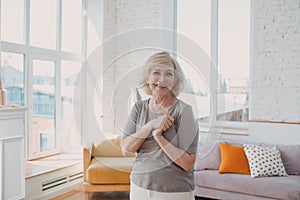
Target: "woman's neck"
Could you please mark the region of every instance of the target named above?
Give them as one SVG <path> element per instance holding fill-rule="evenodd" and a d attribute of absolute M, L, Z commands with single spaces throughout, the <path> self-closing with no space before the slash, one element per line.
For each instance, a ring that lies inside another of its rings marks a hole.
<path fill-rule="evenodd" d="M 162 97 L 158 96 L 153 96 L 153 98 L 152 99 L 154 104 L 159 104 L 165 107 L 171 106 L 176 102 L 177 98 L 175 96 L 171 95 Z"/>
<path fill-rule="evenodd" d="M 158 114 L 164 114 L 169 113 L 169 109 L 177 102 L 177 98 L 176 97 L 172 95 L 172 96 L 163 97 L 163 98 L 155 96 L 152 96 L 154 97 L 150 99 L 149 106 L 151 112 Z"/>

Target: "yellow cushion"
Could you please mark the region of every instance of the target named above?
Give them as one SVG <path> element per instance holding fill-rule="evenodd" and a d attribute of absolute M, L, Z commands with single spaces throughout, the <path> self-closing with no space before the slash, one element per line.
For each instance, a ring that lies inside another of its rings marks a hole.
<path fill-rule="evenodd" d="M 86 172 L 87 181 L 92 184 L 129 184 L 130 182 L 130 171 L 131 173 L 134 158 L 132 157 L 96 157 L 94 158 L 93 158 Z"/>
<path fill-rule="evenodd" d="M 123 155 L 121 147 L 121 138 L 119 135 L 117 138 L 113 139 L 105 140 L 103 141 L 99 144 L 95 146 L 94 144 L 93 146 L 92 155 L 95 157 L 102 157 L 100 156 L 107 157 L 122 157 Z M 134 157 L 137 155 L 134 153 L 128 154 L 127 152 L 126 157 Z"/>
<path fill-rule="evenodd" d="M 99 144 L 93 147 L 92 155 L 95 157 L 101 157 L 99 156 L 108 157 L 122 157 L 121 143 L 121 139 L 122 138 L 118 137 L 114 139 L 105 140 L 103 141 Z"/>
<path fill-rule="evenodd" d="M 248 160 L 244 151 L 244 147 L 242 146 L 238 146 L 220 142 L 219 145 L 220 145 L 221 161 L 220 166 L 218 172 L 221 173 L 235 173 L 246 174 L 250 174 L 250 170 L 248 162 Z"/>

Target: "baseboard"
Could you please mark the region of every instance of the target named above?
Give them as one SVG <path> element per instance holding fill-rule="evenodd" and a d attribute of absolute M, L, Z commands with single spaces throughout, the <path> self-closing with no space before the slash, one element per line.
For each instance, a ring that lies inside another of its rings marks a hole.
<path fill-rule="evenodd" d="M 80 163 L 75 165 L 74 165 L 61 169 L 30 178 L 26 179 L 26 187 L 25 194 L 26 192 L 25 200 L 47 200 L 79 188 L 82 186 L 83 179 L 82 168 L 82 164 Z"/>

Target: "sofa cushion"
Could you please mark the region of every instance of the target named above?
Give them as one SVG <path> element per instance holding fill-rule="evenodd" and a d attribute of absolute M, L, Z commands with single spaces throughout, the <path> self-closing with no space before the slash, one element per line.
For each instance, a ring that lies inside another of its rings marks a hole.
<path fill-rule="evenodd" d="M 264 176 L 287 176 L 283 163 L 282 163 L 280 151 L 275 147 L 271 148 L 258 146 L 259 145 L 247 144 L 249 145 L 244 145 L 244 150 L 247 156 L 249 163 L 250 167 L 251 175 L 252 178 Z"/>
<path fill-rule="evenodd" d="M 134 158 L 132 157 L 96 157 L 91 160 L 91 163 L 87 169 L 86 174 L 87 181 L 92 184 L 129 184 L 130 182 L 130 171 L 131 173 Z"/>
<path fill-rule="evenodd" d="M 222 142 L 229 143 L 235 145 L 241 145 L 245 144 L 254 143 L 250 141 L 245 141 L 232 139 L 228 138 L 220 138 L 215 141 L 208 142 L 211 144 L 203 144 L 207 146 L 203 147 L 201 146 L 197 148 L 199 149 L 197 150 L 201 150 L 201 153 L 197 152 L 197 157 L 195 163 L 195 170 L 213 169 L 218 170 L 220 166 L 220 162 L 221 158 L 219 144 L 217 143 Z"/>
<path fill-rule="evenodd" d="M 117 138 L 105 140 L 100 143 L 97 145 L 93 145 L 92 155 L 95 157 L 102 157 L 100 156 L 107 157 L 122 157 L 123 155 L 121 147 L 121 138 L 119 135 Z M 134 157 L 135 155 L 133 152 L 131 155 L 127 154 L 127 156 Z"/>
<path fill-rule="evenodd" d="M 265 144 L 264 142 L 263 146 L 270 147 L 275 147 L 275 146 L 280 150 L 281 154 L 281 158 L 287 174 L 292 175 L 300 175 L 300 158 L 299 160 L 300 154 L 300 145 L 283 145 Z"/>
<path fill-rule="evenodd" d="M 194 167 L 195 170 L 213 169 L 217 170 L 219 168 L 220 164 L 220 149 L 218 143 L 214 144 L 213 145 L 213 146 L 208 148 L 205 151 L 205 153 L 201 154 L 201 156 L 199 152 L 197 152 L 197 155 Z M 198 147 L 199 150 L 202 147 Z"/>
<path fill-rule="evenodd" d="M 95 157 L 101 157 L 99 156 L 108 157 L 119 157 L 123 156 L 120 143 L 121 143 L 120 137 L 118 137 L 114 139 L 105 140 L 101 142 L 101 143 L 97 145 L 93 145 L 92 155 Z"/>
<path fill-rule="evenodd" d="M 196 187 L 199 186 L 214 189 L 237 193 L 247 194 L 264 197 L 285 200 L 300 200 L 300 176 L 276 177 L 263 177 L 256 179 L 252 179 L 251 176 L 243 174 L 230 174 L 228 173 L 224 174 L 220 174 L 215 170 L 204 170 L 200 171 L 195 171 L 195 179 Z"/>
<path fill-rule="evenodd" d="M 228 143 L 219 142 L 220 149 L 221 155 L 221 161 L 220 166 L 218 170 L 219 173 L 233 173 L 250 174 L 250 171 L 248 161 L 244 151 L 244 147 L 242 146 L 232 145 Z"/>
<path fill-rule="evenodd" d="M 281 153 L 281 157 L 287 173 L 290 175 L 300 175 L 300 145 L 279 145 L 277 146 Z"/>

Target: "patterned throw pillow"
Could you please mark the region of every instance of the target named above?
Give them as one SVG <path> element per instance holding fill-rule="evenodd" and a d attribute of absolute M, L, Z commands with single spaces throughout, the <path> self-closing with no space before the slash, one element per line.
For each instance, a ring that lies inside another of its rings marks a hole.
<path fill-rule="evenodd" d="M 264 176 L 288 176 L 286 172 L 283 164 L 281 159 L 280 152 L 276 147 L 272 148 L 268 148 L 255 145 L 251 144 L 246 144 L 248 145 L 244 145 L 244 150 L 248 160 L 250 168 L 251 176 L 252 178 Z"/>

